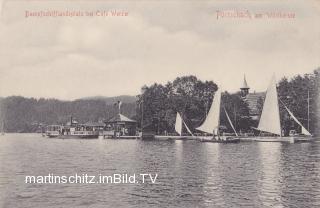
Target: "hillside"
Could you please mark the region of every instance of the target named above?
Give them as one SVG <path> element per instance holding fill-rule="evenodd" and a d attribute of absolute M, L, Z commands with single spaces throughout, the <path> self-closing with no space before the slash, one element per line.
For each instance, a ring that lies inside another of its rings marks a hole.
<path fill-rule="evenodd" d="M 117 102 L 117 101 L 121 101 L 123 103 L 135 103 L 137 101 L 137 97 L 135 96 L 126 95 L 123 95 L 119 96 L 112 97 L 100 96 L 96 96 L 86 97 L 78 99 L 76 100 L 99 100 L 103 101 L 107 104 L 113 104 Z"/>
<path fill-rule="evenodd" d="M 118 113 L 118 107 L 113 104 L 120 100 L 123 102 L 121 109 L 121 113 L 129 117 L 134 119 L 136 114 L 136 108 L 135 97 L 131 96 L 105 97 L 80 99 L 72 101 L 63 101 L 56 99 L 46 99 L 42 98 L 38 99 L 32 98 L 27 98 L 19 96 L 12 96 L 0 99 L 0 122 L 4 121 L 5 125 L 4 126 L 6 132 L 34 132 L 38 130 L 40 123 L 41 125 L 58 124 L 65 124 L 70 118 L 72 116 L 81 123 L 89 121 L 101 121 L 110 119 Z"/>

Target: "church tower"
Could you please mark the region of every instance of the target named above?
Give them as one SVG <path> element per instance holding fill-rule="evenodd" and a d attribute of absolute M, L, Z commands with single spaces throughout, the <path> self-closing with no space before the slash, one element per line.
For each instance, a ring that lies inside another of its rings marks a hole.
<path fill-rule="evenodd" d="M 249 89 L 249 87 L 247 83 L 245 75 L 244 74 L 244 78 L 242 86 L 240 89 L 241 91 L 241 96 L 244 98 L 248 95 L 250 87 Z"/>

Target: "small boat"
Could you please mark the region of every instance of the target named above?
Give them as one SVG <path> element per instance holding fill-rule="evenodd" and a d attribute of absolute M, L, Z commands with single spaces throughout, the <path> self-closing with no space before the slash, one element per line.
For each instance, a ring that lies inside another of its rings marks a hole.
<path fill-rule="evenodd" d="M 177 112 L 176 118 L 175 129 L 177 133 L 181 136 L 182 134 L 183 126 L 185 126 L 185 127 L 190 134 L 193 135 L 191 131 L 186 124 L 182 118 L 179 112 Z"/>
<path fill-rule="evenodd" d="M 177 132 L 179 136 L 169 136 L 169 138 L 174 139 L 183 139 L 183 140 L 188 138 L 191 136 L 185 135 L 182 134 L 183 126 L 185 127 L 189 134 L 193 137 L 194 137 L 194 136 L 189 128 L 185 122 L 182 118 L 179 112 L 177 112 L 176 119 L 175 127 L 175 131 Z"/>
<path fill-rule="evenodd" d="M 280 120 L 279 101 L 277 90 L 276 81 L 275 76 L 273 76 L 266 93 L 266 97 L 264 103 L 262 112 L 258 126 L 259 127 L 255 128 L 261 132 L 265 132 L 273 134 L 270 136 L 262 136 L 253 138 L 251 139 L 255 141 L 266 142 L 288 142 L 292 143 L 302 141 L 300 142 L 314 141 L 315 139 L 311 134 L 299 121 L 281 100 L 280 101 L 283 105 L 290 116 L 301 128 L 301 134 L 292 134 L 288 136 L 283 136 L 282 133 Z"/>
<path fill-rule="evenodd" d="M 195 139 L 194 136 L 189 128 L 182 118 L 182 117 L 178 111 L 176 115 L 175 129 L 176 133 L 171 134 L 159 135 L 154 135 L 154 139 L 159 140 L 190 140 Z M 190 135 L 185 134 L 181 133 L 183 132 L 183 127 L 185 127 Z M 178 133 L 178 135 L 175 134 Z"/>
<path fill-rule="evenodd" d="M 236 143 L 240 142 L 240 140 L 236 131 L 231 121 L 225 108 L 224 107 L 224 112 L 225 112 L 229 122 L 236 136 L 230 136 L 220 135 L 220 118 L 221 96 L 221 90 L 219 89 L 215 94 L 213 101 L 207 116 L 205 120 L 202 124 L 202 125 L 195 129 L 197 129 L 208 134 L 212 134 L 212 136 L 197 136 L 198 139 L 202 142 L 223 143 Z"/>

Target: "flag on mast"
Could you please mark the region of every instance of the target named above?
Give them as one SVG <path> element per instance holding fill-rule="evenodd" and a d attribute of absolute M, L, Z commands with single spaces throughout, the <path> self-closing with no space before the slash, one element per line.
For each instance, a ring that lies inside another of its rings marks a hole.
<path fill-rule="evenodd" d="M 122 102 L 120 101 L 118 101 L 115 103 L 114 104 L 115 107 L 117 104 L 118 107 L 118 111 L 120 115 L 121 111 L 121 108 Z"/>

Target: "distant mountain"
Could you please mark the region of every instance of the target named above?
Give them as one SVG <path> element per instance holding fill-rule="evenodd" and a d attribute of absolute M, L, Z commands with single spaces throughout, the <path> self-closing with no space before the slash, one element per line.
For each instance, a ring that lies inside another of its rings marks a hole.
<path fill-rule="evenodd" d="M 96 96 L 86 97 L 78 99 L 76 100 L 94 100 L 105 101 L 106 105 L 113 104 L 117 102 L 117 101 L 121 101 L 123 103 L 135 103 L 137 101 L 137 97 L 135 96 L 126 95 L 123 95 L 119 96 L 112 97 L 100 96 Z"/>

